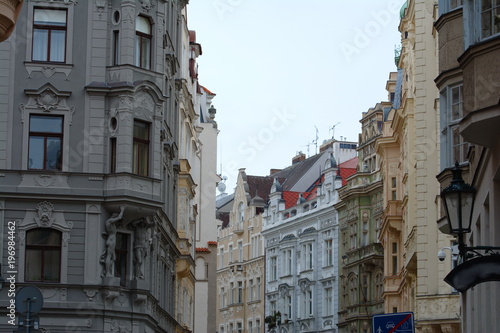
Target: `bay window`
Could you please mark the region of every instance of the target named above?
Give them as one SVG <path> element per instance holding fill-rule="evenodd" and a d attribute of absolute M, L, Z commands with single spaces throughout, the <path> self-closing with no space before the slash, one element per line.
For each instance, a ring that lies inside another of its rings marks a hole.
<path fill-rule="evenodd" d="M 147 18 L 143 16 L 138 16 L 136 20 L 136 27 L 135 50 L 135 65 L 142 68 L 147 69 L 151 69 L 151 51 L 152 31 L 151 24 Z"/>
<path fill-rule="evenodd" d="M 132 172 L 139 175 L 144 176 L 148 176 L 149 162 L 149 147 L 150 141 L 149 124 L 141 121 L 134 121 L 133 136 L 133 168 Z"/>

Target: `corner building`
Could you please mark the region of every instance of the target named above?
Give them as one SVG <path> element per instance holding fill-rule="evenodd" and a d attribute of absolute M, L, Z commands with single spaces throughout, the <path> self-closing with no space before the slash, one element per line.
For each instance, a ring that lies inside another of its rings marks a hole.
<path fill-rule="evenodd" d="M 188 39 L 185 9 L 187 1 L 149 1 L 115 0 L 111 1 L 42 0 L 25 2 L 11 37 L 0 45 L 0 229 L 5 233 L 10 221 L 16 224 L 16 249 L 17 288 L 33 285 L 41 289 L 44 299 L 39 325 L 41 330 L 52 333 L 73 332 L 193 332 L 195 295 L 194 258 L 195 226 L 199 219 L 195 211 L 196 193 L 191 193 L 193 201 L 181 206 L 177 194 L 179 184 L 192 188 L 189 177 L 184 174 L 181 183 L 179 173 L 189 171 L 189 163 L 197 164 L 190 154 L 184 154 L 180 161 L 180 98 L 191 98 L 195 106 L 184 109 L 204 113 L 208 122 L 207 102 L 214 96 L 202 97 L 207 91 L 187 92 L 182 80 L 189 80 L 179 66 L 192 61 L 182 59 L 183 40 Z M 1 274 L 6 278 L 7 238 L 2 238 L 0 246 Z M 6 318 L 7 291 L 5 287 L 0 292 L 0 315 Z M 13 331 L 2 320 L 0 331 Z M 191 121 L 200 123 L 204 117 L 197 116 Z"/>

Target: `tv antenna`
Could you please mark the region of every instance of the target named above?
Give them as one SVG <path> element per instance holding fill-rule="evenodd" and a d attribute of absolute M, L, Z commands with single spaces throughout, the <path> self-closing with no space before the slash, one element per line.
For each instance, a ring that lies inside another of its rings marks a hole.
<path fill-rule="evenodd" d="M 332 133 L 332 139 L 334 139 L 334 131 L 336 126 L 340 124 L 340 122 L 336 123 L 338 124 L 333 125 L 330 129 L 330 130 Z"/>

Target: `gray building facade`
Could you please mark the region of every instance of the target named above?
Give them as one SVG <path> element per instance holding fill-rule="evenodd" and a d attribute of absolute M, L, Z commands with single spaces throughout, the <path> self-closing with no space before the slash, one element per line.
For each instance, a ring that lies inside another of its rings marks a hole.
<path fill-rule="evenodd" d="M 45 304 L 39 314 L 39 329 L 44 332 L 182 332 L 190 329 L 180 324 L 179 317 L 186 305 L 176 303 L 176 264 L 179 257 L 176 217 L 176 183 L 178 167 L 178 92 L 182 13 L 187 1 L 139 0 L 86 1 L 66 0 L 37 0 L 24 3 L 14 32 L 8 40 L 0 44 L 0 231 L 3 236 L 0 240 L 1 277 L 6 281 L 0 291 L 0 332 L 11 332 L 18 327 L 9 321 L 10 287 L 13 280 L 16 290 L 31 285 L 39 287 Z"/>

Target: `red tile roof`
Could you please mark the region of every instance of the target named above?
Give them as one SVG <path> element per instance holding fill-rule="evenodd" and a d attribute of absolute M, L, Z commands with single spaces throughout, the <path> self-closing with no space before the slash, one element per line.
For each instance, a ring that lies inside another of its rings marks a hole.
<path fill-rule="evenodd" d="M 208 94 L 211 95 L 216 96 L 216 94 L 210 91 L 210 90 L 203 86 L 200 87 Z"/>
<path fill-rule="evenodd" d="M 216 241 L 208 241 L 208 243 L 207 241 L 208 245 L 216 245 L 219 243 Z"/>
<path fill-rule="evenodd" d="M 203 247 L 198 247 L 197 249 L 196 247 L 196 252 L 203 252 L 208 253 L 212 252 L 207 248 Z"/>

